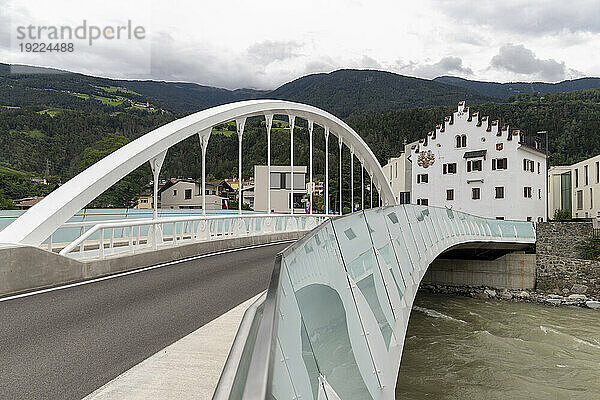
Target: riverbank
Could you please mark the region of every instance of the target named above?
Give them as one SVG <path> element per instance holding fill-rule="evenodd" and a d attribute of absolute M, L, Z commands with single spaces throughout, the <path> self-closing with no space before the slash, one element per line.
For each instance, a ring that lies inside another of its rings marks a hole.
<path fill-rule="evenodd" d="M 419 290 L 429 293 L 440 294 L 446 294 L 470 297 L 478 299 L 493 299 L 517 302 L 530 302 L 544 304 L 554 306 L 574 306 L 592 309 L 600 311 L 600 299 L 595 297 L 588 296 L 583 293 L 574 293 L 562 295 L 549 293 L 544 293 L 533 290 L 518 290 L 498 289 L 485 286 L 474 287 L 470 286 L 454 286 L 424 283 L 420 286 Z M 574 285 L 569 292 L 582 291 L 582 288 Z"/>

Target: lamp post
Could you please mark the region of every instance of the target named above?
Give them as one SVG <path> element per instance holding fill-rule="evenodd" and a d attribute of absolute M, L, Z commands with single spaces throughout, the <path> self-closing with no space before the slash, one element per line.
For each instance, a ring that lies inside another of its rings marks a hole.
<path fill-rule="evenodd" d="M 548 194 L 549 186 L 548 182 L 549 178 L 549 173 L 548 152 L 549 140 L 548 131 L 538 131 L 537 134 L 539 135 L 544 134 L 545 136 L 545 160 L 546 168 L 545 175 L 546 197 L 546 221 L 549 221 L 549 192 Z"/>

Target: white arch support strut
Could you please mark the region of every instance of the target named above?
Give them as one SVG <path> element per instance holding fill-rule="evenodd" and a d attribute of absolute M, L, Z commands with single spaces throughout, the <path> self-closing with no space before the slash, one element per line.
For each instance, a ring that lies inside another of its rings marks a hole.
<path fill-rule="evenodd" d="M 301 119 L 310 120 L 321 126 L 327 126 L 334 135 L 342 137 L 345 143 L 354 147 L 356 154 L 364 159 L 367 167 L 373 171 L 374 180 L 380 187 L 380 193 L 386 204 L 395 204 L 393 193 L 381 167 L 372 151 L 357 133 L 343 121 L 328 112 L 309 105 L 279 100 L 250 100 L 218 106 L 195 113 L 162 126 L 129 143 L 80 173 L 47 196 L 0 232 L 0 243 L 17 243 L 38 246 L 64 223 L 98 196 L 136 168 L 183 140 L 216 125 L 243 118 L 271 114 L 288 115 L 292 114 Z"/>

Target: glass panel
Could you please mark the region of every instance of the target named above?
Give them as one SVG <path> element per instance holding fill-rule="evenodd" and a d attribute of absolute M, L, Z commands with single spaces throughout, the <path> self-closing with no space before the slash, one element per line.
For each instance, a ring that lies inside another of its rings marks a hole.
<path fill-rule="evenodd" d="M 392 332 L 391 325 L 393 321 L 391 306 L 372 245 L 364 214 L 360 213 L 352 217 L 334 220 L 333 224 L 346 268 L 349 275 L 356 284 L 365 298 L 377 321 L 382 334 L 388 347 L 391 339 Z"/>
<path fill-rule="evenodd" d="M 289 255 L 283 257 L 296 296 L 297 304 L 303 320 L 308 340 L 320 371 L 338 394 L 345 399 L 372 399 L 367 386 L 375 391 L 378 386 L 378 379 L 372 372 L 374 368 L 373 360 L 362 324 L 358 314 L 340 256 L 340 252 L 330 220 L 321 226 L 323 227 Z"/>
<path fill-rule="evenodd" d="M 400 299 L 402 297 L 406 287 L 405 281 L 402 275 L 395 252 L 391 244 L 391 237 L 385 219 L 384 213 L 386 212 L 386 208 L 379 208 L 375 209 L 370 209 L 365 211 L 365 215 L 373 243 L 389 269 L 390 273 L 394 280 Z M 396 305 L 398 308 L 400 305 Z"/>

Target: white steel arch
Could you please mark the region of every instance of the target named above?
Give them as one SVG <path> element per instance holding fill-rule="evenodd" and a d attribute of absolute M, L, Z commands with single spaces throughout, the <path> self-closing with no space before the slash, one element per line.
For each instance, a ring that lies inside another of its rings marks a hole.
<path fill-rule="evenodd" d="M 167 149 L 191 136 L 199 134 L 202 140 L 208 140 L 212 127 L 229 121 L 244 120 L 248 117 L 270 115 L 287 115 L 306 120 L 321 126 L 342 140 L 346 146 L 353 148 L 354 154 L 364 160 L 365 166 L 372 171 L 373 180 L 380 193 L 380 197 L 384 206 L 396 203 L 390 186 L 379 163 L 371 150 L 358 134 L 343 121 L 331 114 L 314 106 L 279 100 L 251 100 L 222 105 L 195 113 L 162 126 L 133 141 L 86 169 L 57 189 L 0 232 L 0 243 L 17 243 L 38 246 L 59 227 L 98 196 L 133 170 L 152 159 L 163 157 Z"/>

